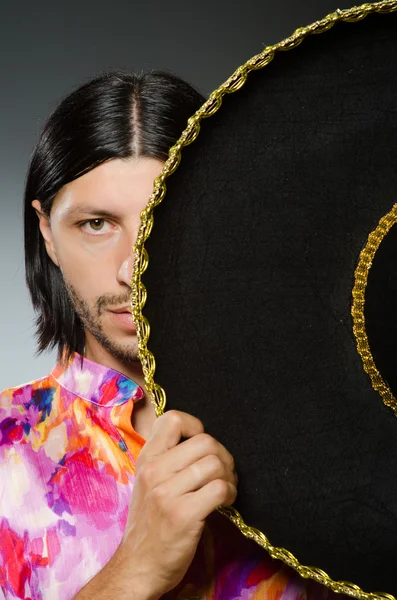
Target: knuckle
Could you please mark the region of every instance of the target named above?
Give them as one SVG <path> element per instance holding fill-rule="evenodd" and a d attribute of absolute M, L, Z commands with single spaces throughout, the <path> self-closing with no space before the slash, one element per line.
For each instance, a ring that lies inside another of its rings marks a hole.
<path fill-rule="evenodd" d="M 147 462 L 140 466 L 139 471 L 137 468 L 137 477 L 139 477 L 141 481 L 146 487 L 150 487 L 154 479 L 155 471 L 155 467 L 154 463 Z"/>
<path fill-rule="evenodd" d="M 215 499 L 221 503 L 225 501 L 228 497 L 229 493 L 229 486 L 227 482 L 221 479 L 218 479 L 213 481 L 213 491 Z"/>
<path fill-rule="evenodd" d="M 139 455 L 136 462 L 136 467 L 137 473 L 141 468 L 142 470 L 144 463 L 145 465 L 145 459 L 144 448 L 139 454 Z"/>
<path fill-rule="evenodd" d="M 230 468 L 234 473 L 236 470 L 236 466 L 234 457 L 230 454 L 229 455 L 230 464 Z"/>
<path fill-rule="evenodd" d="M 173 506 L 169 507 L 167 513 L 168 521 L 173 528 L 179 530 L 183 529 L 187 521 L 185 512 L 180 510 L 179 506 Z"/>
<path fill-rule="evenodd" d="M 198 436 L 199 440 L 198 440 L 206 454 L 216 455 L 218 448 L 218 443 L 213 437 L 206 433 L 203 433 Z"/>
<path fill-rule="evenodd" d="M 176 429 L 180 428 L 183 420 L 180 412 L 173 410 L 171 410 L 167 412 L 160 418 L 163 418 L 164 422 L 166 422 L 167 426 Z"/>
<path fill-rule="evenodd" d="M 237 486 L 238 484 L 238 476 L 236 471 L 235 468 L 233 468 L 229 470 L 229 472 L 231 479 L 232 483 Z"/>
<path fill-rule="evenodd" d="M 197 428 L 200 432 L 199 431 L 198 435 L 202 435 L 204 432 L 204 425 L 202 421 L 196 417 L 194 417 L 194 418 L 196 422 Z"/>
<path fill-rule="evenodd" d="M 168 494 L 168 490 L 166 486 L 164 485 L 159 485 L 154 488 L 153 489 L 151 493 L 154 501 L 157 505 L 162 506 L 167 498 Z"/>
<path fill-rule="evenodd" d="M 233 504 L 235 501 L 237 497 L 237 488 L 233 486 L 233 487 L 231 491 L 229 500 L 229 504 Z"/>
<path fill-rule="evenodd" d="M 220 473 L 224 471 L 224 466 L 222 462 L 218 456 L 213 454 L 212 454 L 205 456 L 205 460 L 207 468 L 212 472 L 216 473 Z"/>

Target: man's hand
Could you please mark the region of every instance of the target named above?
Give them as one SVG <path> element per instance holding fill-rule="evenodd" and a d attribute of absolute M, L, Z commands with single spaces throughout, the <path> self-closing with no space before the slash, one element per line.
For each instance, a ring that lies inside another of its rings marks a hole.
<path fill-rule="evenodd" d="M 173 588 L 181 581 L 193 558 L 203 529 L 206 517 L 218 507 L 232 504 L 236 497 L 237 480 L 232 457 L 222 445 L 205 433 L 201 422 L 189 414 L 170 410 L 159 418 L 153 428 L 152 434 L 142 450 L 137 463 L 136 479 L 125 533 L 119 552 L 123 554 L 126 572 L 130 572 L 132 579 L 142 592 L 147 592 L 147 598 L 157 598 Z M 188 438 L 180 444 L 181 438 Z"/>

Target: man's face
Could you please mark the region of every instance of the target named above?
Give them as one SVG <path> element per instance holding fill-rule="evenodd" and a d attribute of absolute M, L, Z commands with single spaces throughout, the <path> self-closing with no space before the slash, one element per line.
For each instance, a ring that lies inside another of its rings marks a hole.
<path fill-rule="evenodd" d="M 51 210 L 50 223 L 43 215 L 40 219 L 40 228 L 45 239 L 48 254 L 61 269 L 70 298 L 85 327 L 87 344 L 92 347 L 98 344 L 121 362 L 129 362 L 137 359 L 137 343 L 136 330 L 130 314 L 130 285 L 133 261 L 132 252 L 140 224 L 140 213 L 144 209 L 153 190 L 153 181 L 161 173 L 162 162 L 149 158 L 135 158 L 127 160 L 114 159 L 97 167 L 64 187 L 55 199 Z M 36 209 L 41 206 L 36 200 L 33 205 Z"/>

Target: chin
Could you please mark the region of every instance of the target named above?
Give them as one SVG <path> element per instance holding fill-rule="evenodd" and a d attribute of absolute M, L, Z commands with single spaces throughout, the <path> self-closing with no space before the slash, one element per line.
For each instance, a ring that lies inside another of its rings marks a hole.
<path fill-rule="evenodd" d="M 113 339 L 110 344 L 111 348 L 110 349 L 113 354 L 118 358 L 124 362 L 129 362 L 138 360 L 138 343 L 135 336 L 135 343 L 130 339 L 127 343 L 125 337 L 123 340 L 117 339 Z"/>

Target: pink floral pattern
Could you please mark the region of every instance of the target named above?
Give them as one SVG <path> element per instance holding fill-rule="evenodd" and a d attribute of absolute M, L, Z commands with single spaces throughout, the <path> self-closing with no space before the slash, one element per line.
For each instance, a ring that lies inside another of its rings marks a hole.
<path fill-rule="evenodd" d="M 82 587 L 103 568 L 118 547 L 124 531 L 134 480 L 136 459 L 145 441 L 132 429 L 131 419 L 134 403 L 143 398 L 143 389 L 122 374 L 76 355 L 66 365 L 58 364 L 49 376 L 19 387 L 6 390 L 0 394 L 0 598 L 31 600 L 71 600 Z M 195 558 L 183 582 L 166 597 L 178 600 L 192 598 L 210 600 L 248 600 L 265 599 L 284 600 L 325 599 L 331 595 L 326 589 L 312 582 L 300 579 L 297 574 L 280 563 L 271 560 L 265 551 L 246 539 L 227 519 L 216 513 L 209 518 Z"/>

